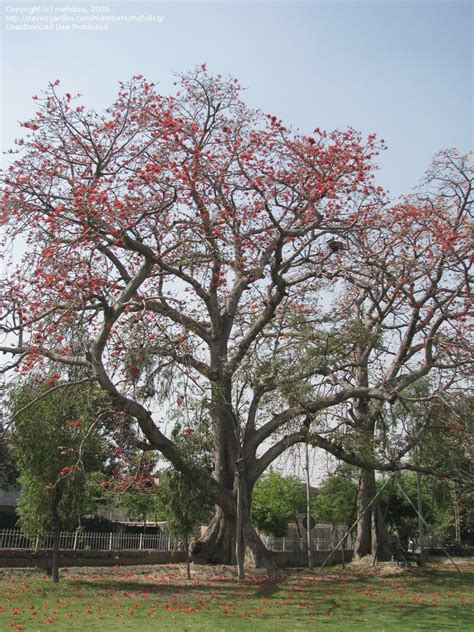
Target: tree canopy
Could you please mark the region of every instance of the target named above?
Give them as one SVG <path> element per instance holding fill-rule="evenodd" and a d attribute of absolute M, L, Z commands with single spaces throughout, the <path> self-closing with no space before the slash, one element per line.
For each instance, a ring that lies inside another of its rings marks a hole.
<path fill-rule="evenodd" d="M 353 479 L 347 476 L 337 474 L 327 478 L 319 488 L 319 492 L 314 502 L 313 514 L 318 522 L 328 522 L 334 525 L 352 526 L 356 517 L 356 507 L 357 485 Z"/>
<path fill-rule="evenodd" d="M 306 494 L 304 485 L 296 476 L 283 475 L 277 472 L 271 472 L 258 480 L 253 493 L 251 515 L 255 526 L 265 534 L 283 538 L 287 533 L 289 524 L 297 522 L 297 514 L 306 511 Z"/>
<path fill-rule="evenodd" d="M 65 528 L 76 527 L 82 514 L 94 508 L 94 495 L 99 481 L 93 478 L 99 476 L 105 455 L 105 445 L 101 438 L 90 392 L 80 387 L 48 393 L 48 386 L 31 383 L 11 394 L 11 410 L 15 420 L 15 426 L 12 443 L 20 476 L 21 489 L 17 507 L 22 530 L 32 536 L 43 535 L 57 526 Z"/>

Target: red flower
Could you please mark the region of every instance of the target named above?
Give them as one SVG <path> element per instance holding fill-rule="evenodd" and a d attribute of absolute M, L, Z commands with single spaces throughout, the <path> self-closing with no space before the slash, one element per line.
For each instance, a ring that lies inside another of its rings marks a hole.
<path fill-rule="evenodd" d="M 76 427 L 80 425 L 82 421 L 80 418 L 79 418 L 72 421 L 68 422 L 68 425 L 72 427 Z"/>
<path fill-rule="evenodd" d="M 65 476 L 71 472 L 77 469 L 77 466 L 75 465 L 64 466 L 60 471 L 59 474 L 60 477 L 64 477 Z"/>

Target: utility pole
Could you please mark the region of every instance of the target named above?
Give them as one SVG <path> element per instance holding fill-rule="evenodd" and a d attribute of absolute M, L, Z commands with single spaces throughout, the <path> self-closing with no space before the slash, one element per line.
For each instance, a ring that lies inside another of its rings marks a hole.
<path fill-rule="evenodd" d="M 245 567 L 244 563 L 245 553 L 242 524 L 242 512 L 243 506 L 242 491 L 242 472 L 244 457 L 243 459 L 240 431 L 240 425 L 238 417 L 233 412 L 234 430 L 237 447 L 237 453 L 235 465 L 236 500 L 236 534 L 235 549 L 238 577 L 242 581 L 245 577 Z"/>
<path fill-rule="evenodd" d="M 455 483 L 452 484 L 453 500 L 453 504 L 455 520 L 455 540 L 458 545 L 461 546 L 461 516 L 459 498 L 456 487 Z"/>
<path fill-rule="evenodd" d="M 245 578 L 244 557 L 243 537 L 242 528 L 242 493 L 241 470 L 241 466 L 242 458 L 240 454 L 240 447 L 239 449 L 239 454 L 236 465 L 237 489 L 237 502 L 236 525 L 236 558 L 238 573 L 238 578 L 242 580 Z"/>
<path fill-rule="evenodd" d="M 425 566 L 424 551 L 424 525 L 422 504 L 421 481 L 421 476 L 420 472 L 417 472 L 417 484 L 418 506 L 418 516 L 419 534 L 420 556 L 420 566 L 423 567 Z"/>
<path fill-rule="evenodd" d="M 417 486 L 417 503 L 418 507 L 417 511 L 418 515 L 419 537 L 420 555 L 420 567 L 425 567 L 424 544 L 424 525 L 425 521 L 423 517 L 422 499 L 421 480 L 421 474 L 418 470 L 416 474 Z M 420 463 L 420 445 L 418 444 L 415 448 L 415 460 L 418 467 Z M 419 422 L 417 420 L 417 428 Z"/>

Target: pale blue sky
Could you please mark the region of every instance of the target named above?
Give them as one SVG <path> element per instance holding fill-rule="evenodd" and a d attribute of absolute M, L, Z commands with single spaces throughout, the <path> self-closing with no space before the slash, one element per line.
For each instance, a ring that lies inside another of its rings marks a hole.
<path fill-rule="evenodd" d="M 108 32 L 74 33 L 7 31 L 5 17 L 12 7 L 45 6 L 51 3 L 24 3 L 2 0 L 2 116 L 3 148 L 7 149 L 20 133 L 17 121 L 28 118 L 35 109 L 30 97 L 46 86 L 49 80 L 61 79 L 64 90 L 83 92 L 86 104 L 102 109 L 115 97 L 117 81 L 138 73 L 160 83 L 164 94 L 172 90 L 173 72 L 183 72 L 205 61 L 211 72 L 236 75 L 248 89 L 244 98 L 252 105 L 280 116 L 285 122 L 308 132 L 316 126 L 329 129 L 351 125 L 365 133 L 376 131 L 390 147 L 381 160 L 380 182 L 395 194 L 409 191 L 419 180 L 436 150 L 454 145 L 468 151 L 473 145 L 473 6 L 472 2 L 418 0 L 394 1 L 233 2 L 224 0 L 211 2 L 134 2 L 106 1 L 93 4 L 111 7 L 109 15 L 163 15 L 163 23 L 118 25 L 110 23 Z M 55 2 L 62 6 L 85 6 L 80 2 Z"/>

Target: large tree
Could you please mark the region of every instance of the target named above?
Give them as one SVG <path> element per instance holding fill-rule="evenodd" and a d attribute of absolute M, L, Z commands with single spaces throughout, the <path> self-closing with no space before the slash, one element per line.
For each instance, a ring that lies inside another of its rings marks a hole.
<path fill-rule="evenodd" d="M 272 409 L 269 397 L 284 381 L 302 383 L 302 375 L 283 371 L 278 377 L 266 361 L 276 354 L 275 335 L 281 350 L 289 314 L 314 321 L 328 264 L 339 255 L 339 245 L 348 233 L 360 235 L 384 203 L 382 191 L 373 185 L 373 161 L 378 145 L 373 134 L 365 141 L 353 130 L 303 135 L 288 128 L 275 115 L 263 115 L 243 105 L 237 80 L 209 76 L 203 67 L 179 79 L 176 96 L 163 97 L 139 75 L 121 86 L 116 102 L 102 114 L 84 108 L 70 92 L 60 96 L 56 81 L 38 100 L 37 116 L 22 125 L 30 132 L 18 145 L 19 154 L 4 177 L 3 218 L 9 238 L 23 237 L 28 244 L 19 269 L 10 267 L 3 285 L 3 330 L 9 337 L 0 349 L 16 355 L 13 365 L 26 372 L 41 362 L 80 366 L 110 394 L 117 408 L 136 418 L 148 448 L 158 449 L 175 467 L 204 488 L 219 508 L 200 546 L 200 560 L 223 562 L 234 560 L 237 502 L 240 496 L 243 539 L 255 562 L 271 562 L 249 521 L 253 485 L 273 460 L 292 444 L 316 439 L 302 420 L 331 405 L 359 397 L 385 400 L 425 372 L 423 368 L 410 377 L 394 375 L 391 388 L 369 385 L 365 380 L 325 382 L 322 388 L 293 390 L 282 407 Z M 209 415 L 214 445 L 214 471 L 212 476 L 189 462 L 161 424 L 167 410 L 186 403 L 188 394 L 198 395 Z M 413 216 L 398 214 L 400 227 Z M 15 331 L 19 342 L 10 342 Z"/>
<path fill-rule="evenodd" d="M 209 77 L 203 68 L 181 78 L 177 95 L 164 99 L 140 76 L 121 86 L 117 101 L 101 115 L 86 109 L 69 93 L 59 96 L 56 82 L 37 101 L 40 107 L 35 118 L 22 124 L 31 134 L 18 142 L 21 155 L 12 163 L 4 179 L 3 219 L 10 237 L 23 236 L 28 244 L 20 269 L 11 271 L 4 286 L 4 331 L 20 333 L 18 345 L 5 344 L 2 349 L 19 354 L 24 372 L 46 357 L 51 362 L 80 365 L 110 394 L 118 406 L 135 417 L 150 446 L 161 451 L 180 472 L 190 470 L 178 447 L 161 431 L 148 396 L 171 363 L 175 368 L 172 384 L 199 382 L 208 394 L 215 446 L 214 476 L 192 471 L 219 507 L 208 533 L 208 560 L 230 561 L 234 551 L 235 480 L 242 480 L 244 540 L 258 558 L 266 553 L 248 522 L 251 490 L 262 469 L 258 465 L 257 449 L 260 444 L 255 424 L 256 402 L 243 420 L 236 413 L 235 374 L 281 308 L 290 309 L 318 290 L 314 271 L 327 256 L 325 238 L 357 224 L 359 215 L 380 195 L 371 183 L 372 159 L 377 150 L 373 135 L 365 142 L 352 130 L 327 134 L 317 129 L 308 137 L 286 128 L 277 117 L 249 110 L 240 99 L 237 80 Z M 81 327 L 81 348 L 70 341 L 70 330 Z M 305 298 L 297 290 L 304 282 Z"/>

